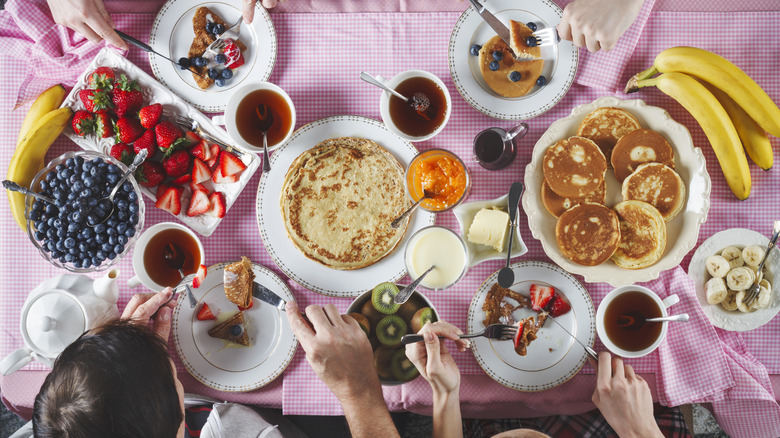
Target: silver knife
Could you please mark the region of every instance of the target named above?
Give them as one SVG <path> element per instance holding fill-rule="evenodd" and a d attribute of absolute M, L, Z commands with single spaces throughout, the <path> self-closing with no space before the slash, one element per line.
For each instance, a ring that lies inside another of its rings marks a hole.
<path fill-rule="evenodd" d="M 515 60 L 523 62 L 539 60 L 543 58 L 532 58 L 518 57 L 511 48 L 511 41 L 510 30 L 496 17 L 482 5 L 480 4 L 478 0 L 469 0 L 472 6 L 481 17 L 497 34 L 504 42 L 507 46 L 508 50 L 513 54 Z"/>
<path fill-rule="evenodd" d="M 583 347 L 589 356 L 598 361 L 598 353 L 590 347 L 586 345 L 577 338 L 570 332 L 561 324 L 556 320 L 547 312 L 547 319 L 549 319 L 556 323 L 556 324 L 568 334 Z"/>
<path fill-rule="evenodd" d="M 252 295 L 260 300 L 273 306 L 283 311 L 286 309 L 286 301 L 264 286 L 256 282 L 253 282 L 253 286 Z"/>

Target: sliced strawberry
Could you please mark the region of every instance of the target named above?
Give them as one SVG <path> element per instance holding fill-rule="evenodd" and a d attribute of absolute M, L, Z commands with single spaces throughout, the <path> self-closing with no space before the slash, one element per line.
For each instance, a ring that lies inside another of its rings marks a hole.
<path fill-rule="evenodd" d="M 195 158 L 205 161 L 210 158 L 210 150 L 208 142 L 202 139 L 200 142 L 189 150 L 190 154 Z"/>
<path fill-rule="evenodd" d="M 191 217 L 198 216 L 204 213 L 209 210 L 210 206 L 209 196 L 207 192 L 198 190 L 193 192 L 188 209 L 186 215 Z"/>
<path fill-rule="evenodd" d="M 157 200 L 155 204 L 156 207 L 164 210 L 174 215 L 178 215 L 181 211 L 181 195 L 183 190 L 182 188 L 173 186 L 174 187 L 168 187 L 161 191 L 159 189 Z"/>
<path fill-rule="evenodd" d="M 224 218 L 226 211 L 226 205 L 224 196 L 222 192 L 215 192 L 209 196 L 210 207 L 205 213 L 205 214 L 219 218 Z"/>
<path fill-rule="evenodd" d="M 514 324 L 518 326 L 518 328 L 516 334 L 513 341 L 514 343 L 514 348 L 517 349 L 521 341 L 524 329 L 524 325 L 522 320 Z"/>
<path fill-rule="evenodd" d="M 538 312 L 542 310 L 550 301 L 553 297 L 555 293 L 554 287 L 549 286 L 543 286 L 535 284 L 531 284 L 530 289 L 530 296 L 532 304 L 532 309 Z"/>
<path fill-rule="evenodd" d="M 203 304 L 197 314 L 197 320 L 203 321 L 208 320 L 215 320 L 217 319 L 215 315 L 213 315 L 213 314 L 207 303 L 203 303 Z"/>
<path fill-rule="evenodd" d="M 252 308 L 254 304 L 254 302 L 253 298 L 250 298 L 250 302 L 248 306 L 246 307 L 241 306 L 239 305 L 238 307 L 239 311 L 243 311 L 248 310 Z"/>
<path fill-rule="evenodd" d="M 151 105 L 141 108 L 138 114 L 141 124 L 144 128 L 148 129 L 152 129 L 158 122 L 163 112 L 163 108 L 161 104 L 156 103 Z"/>
<path fill-rule="evenodd" d="M 207 165 L 212 169 L 214 169 L 217 161 L 219 157 L 221 149 L 217 144 L 213 144 L 209 146 L 210 151 L 209 158 L 205 160 Z"/>
<path fill-rule="evenodd" d="M 192 181 L 197 184 L 199 184 L 212 179 L 212 174 L 209 168 L 202 160 L 198 158 L 193 158 L 192 177 Z"/>
<path fill-rule="evenodd" d="M 172 181 L 170 182 L 175 185 L 182 186 L 191 182 L 191 178 L 192 178 L 190 174 L 185 174 L 181 176 L 180 176 Z"/>
<path fill-rule="evenodd" d="M 223 177 L 235 175 L 245 170 L 247 166 L 237 157 L 233 154 L 229 152 L 225 151 L 221 151 L 220 154 L 218 166 Z"/>
<path fill-rule="evenodd" d="M 199 191 L 203 191 L 207 193 L 208 194 L 210 194 L 209 190 L 202 184 L 194 183 L 190 180 L 189 186 L 192 192 Z"/>
<path fill-rule="evenodd" d="M 161 198 L 162 194 L 167 190 L 171 187 L 170 186 L 165 184 L 160 183 L 157 187 L 155 200 Z"/>
<path fill-rule="evenodd" d="M 556 294 L 552 304 L 550 312 L 549 312 L 551 316 L 556 317 L 560 316 L 568 312 L 571 308 L 570 304 L 563 299 L 559 294 Z"/>
<path fill-rule="evenodd" d="M 185 142 L 182 143 L 182 147 L 186 148 L 190 148 L 200 143 L 202 140 L 197 134 L 191 131 L 187 131 L 184 136 Z"/>
<path fill-rule="evenodd" d="M 195 276 L 193 279 L 193 287 L 198 288 L 202 283 L 206 277 L 207 275 L 207 269 L 205 265 L 201 264 L 199 267 Z"/>

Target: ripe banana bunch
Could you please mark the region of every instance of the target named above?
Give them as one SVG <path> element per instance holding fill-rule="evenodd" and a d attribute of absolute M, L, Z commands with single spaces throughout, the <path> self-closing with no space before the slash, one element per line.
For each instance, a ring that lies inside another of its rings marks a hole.
<path fill-rule="evenodd" d="M 70 120 L 72 113 L 70 108 L 59 108 L 66 95 L 64 87 L 60 85 L 55 85 L 41 94 L 32 105 L 26 116 L 19 134 L 19 141 L 10 162 L 7 178 L 17 183 L 23 187 L 29 187 L 34 176 L 43 168 L 45 155 L 51 145 L 61 133 Z M 26 230 L 25 203 L 25 196 L 19 193 L 9 191 L 8 196 L 12 215 L 22 230 Z"/>

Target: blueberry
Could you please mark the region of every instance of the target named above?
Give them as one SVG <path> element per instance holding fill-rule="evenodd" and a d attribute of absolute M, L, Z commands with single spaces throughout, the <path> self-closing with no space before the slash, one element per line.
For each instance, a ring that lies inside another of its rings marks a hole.
<path fill-rule="evenodd" d="M 491 61 L 489 65 L 489 69 L 492 71 L 497 71 L 499 68 L 499 63 L 496 61 Z"/>
<path fill-rule="evenodd" d="M 196 57 L 192 60 L 192 64 L 196 66 L 197 67 L 202 67 L 206 65 L 207 63 L 206 59 L 203 59 L 205 58 L 198 56 L 200 57 Z"/>
<path fill-rule="evenodd" d="M 79 176 L 74 174 L 68 179 L 68 183 L 70 184 L 74 184 L 75 182 L 80 180 L 80 178 Z"/>
<path fill-rule="evenodd" d="M 34 222 L 34 225 L 37 230 L 42 232 L 44 233 L 47 231 L 48 227 L 45 221 L 41 219 Z"/>
<path fill-rule="evenodd" d="M 51 181 L 57 177 L 56 173 L 52 172 L 50 172 L 46 174 L 45 181 Z"/>
<path fill-rule="evenodd" d="M 521 74 L 517 71 L 512 71 L 509 75 L 509 79 L 513 82 L 517 82 L 521 80 Z"/>
<path fill-rule="evenodd" d="M 503 55 L 504 56 L 502 51 L 494 51 L 492 54 L 493 59 L 496 61 L 500 61 L 503 59 Z"/>
<path fill-rule="evenodd" d="M 55 166 L 55 170 L 58 174 L 62 172 L 66 167 L 62 163 Z"/>
<path fill-rule="evenodd" d="M 81 167 L 81 168 L 83 172 L 89 172 L 95 165 L 94 160 L 92 161 L 84 162 Z"/>
<path fill-rule="evenodd" d="M 117 235 L 116 241 L 117 239 L 117 243 L 122 245 L 126 245 L 129 239 L 128 237 L 123 234 L 118 236 Z"/>
<path fill-rule="evenodd" d="M 54 246 L 54 250 L 58 251 L 62 251 L 65 249 L 64 242 L 60 240 L 59 240 L 55 242 Z"/>
<path fill-rule="evenodd" d="M 97 207 L 98 208 L 105 211 L 109 211 L 111 209 L 112 205 L 111 201 L 109 199 L 105 198 L 99 201 Z"/>
<path fill-rule="evenodd" d="M 78 259 L 77 259 L 72 262 L 74 268 L 78 269 L 82 268 L 82 264 L 80 260 Z"/>
<path fill-rule="evenodd" d="M 91 208 L 95 207 L 97 204 L 98 200 L 94 198 L 90 198 L 88 201 L 88 206 Z"/>
<path fill-rule="evenodd" d="M 133 187 L 131 183 L 127 181 L 125 182 L 124 182 L 122 186 L 122 190 L 127 193 L 131 192 L 133 191 Z"/>
<path fill-rule="evenodd" d="M 113 216 L 106 221 L 106 226 L 107 230 L 109 228 L 116 227 L 117 223 Z"/>
<path fill-rule="evenodd" d="M 116 254 L 120 254 L 123 253 L 125 248 L 123 244 L 119 244 L 115 245 L 113 250 Z"/>
<path fill-rule="evenodd" d="M 214 61 L 220 64 L 224 64 L 227 60 L 225 55 L 221 53 L 220 53 L 215 56 Z"/>
<path fill-rule="evenodd" d="M 89 188 L 86 188 L 79 193 L 79 197 L 84 198 L 88 198 L 94 195 L 93 190 Z"/>
<path fill-rule="evenodd" d="M 98 234 L 94 236 L 94 240 L 98 243 L 102 244 L 106 242 L 108 237 L 107 235 L 103 234 Z"/>
<path fill-rule="evenodd" d="M 59 228 L 61 229 L 57 229 L 56 234 L 57 237 L 59 238 L 63 238 L 66 234 L 66 230 Z"/>
<path fill-rule="evenodd" d="M 83 157 L 79 156 L 73 157 L 75 166 L 77 167 L 81 166 L 84 162 L 84 161 Z"/>
<path fill-rule="evenodd" d="M 41 231 L 36 231 L 34 234 L 35 239 L 38 241 L 42 241 L 45 237 L 45 233 Z"/>
<path fill-rule="evenodd" d="M 235 324 L 229 327 L 229 331 L 232 336 L 240 336 L 243 331 L 243 327 L 239 324 Z"/>
<path fill-rule="evenodd" d="M 221 78 L 217 78 L 216 80 L 215 78 L 215 84 L 220 87 L 221 87 L 225 85 L 225 80 Z"/>
<path fill-rule="evenodd" d="M 120 178 L 120 176 L 112 173 L 107 176 L 107 182 L 112 185 L 116 184 Z"/>
<path fill-rule="evenodd" d="M 35 221 L 40 219 L 42 212 L 37 210 L 32 210 L 29 215 L 29 219 Z"/>
<path fill-rule="evenodd" d="M 205 26 L 205 29 L 207 33 L 214 33 L 214 29 L 215 23 L 210 21 L 208 21 Z"/>
<path fill-rule="evenodd" d="M 64 163 L 66 167 L 73 167 L 75 163 L 73 157 L 66 159 Z"/>
<path fill-rule="evenodd" d="M 106 253 L 100 249 L 95 252 L 95 257 L 97 257 L 103 260 L 106 258 Z"/>
<path fill-rule="evenodd" d="M 90 176 L 84 179 L 84 185 L 87 187 L 94 187 L 96 184 L 96 182 L 94 178 Z"/>
<path fill-rule="evenodd" d="M 64 256 L 64 258 L 66 263 L 70 263 L 74 261 L 76 256 L 70 253 L 69 253 Z"/>
<path fill-rule="evenodd" d="M 136 193 L 134 192 L 129 192 L 127 196 L 128 201 L 136 201 L 138 198 Z"/>
<path fill-rule="evenodd" d="M 58 213 L 58 208 L 55 206 L 51 204 L 47 204 L 45 208 L 45 213 L 50 216 Z"/>
<path fill-rule="evenodd" d="M 43 180 L 41 181 L 40 181 L 39 185 L 41 192 L 43 192 L 49 188 L 49 182 Z"/>
<path fill-rule="evenodd" d="M 529 22 L 525 25 L 533 32 L 535 32 L 537 30 L 537 26 L 536 23 L 532 22 Z"/>
<path fill-rule="evenodd" d="M 218 79 L 216 78 L 220 77 L 220 72 L 215 68 L 211 68 L 208 70 L 208 74 L 209 78 L 214 79 Z"/>
<path fill-rule="evenodd" d="M 182 57 L 178 60 L 178 66 L 181 70 L 185 70 L 189 68 L 191 65 L 191 61 L 188 59 L 190 58 Z"/>
<path fill-rule="evenodd" d="M 86 258 L 82 260 L 82 268 L 85 269 L 89 268 L 91 265 L 91 260 Z"/>
<path fill-rule="evenodd" d="M 47 245 L 46 246 L 49 252 L 57 250 L 56 249 L 54 241 L 49 241 Z"/>
<path fill-rule="evenodd" d="M 470 51 L 471 55 L 476 56 L 480 55 L 479 54 L 479 52 L 482 47 L 482 46 L 477 44 L 473 44 L 470 49 Z"/>
<path fill-rule="evenodd" d="M 537 85 L 542 86 L 546 85 L 547 84 L 547 80 L 545 76 L 541 76 L 537 79 L 536 83 Z"/>
<path fill-rule="evenodd" d="M 93 214 L 91 213 L 87 215 L 87 220 L 86 220 L 88 224 L 93 224 L 97 222 L 99 222 L 100 218 L 97 214 Z"/>
<path fill-rule="evenodd" d="M 110 252 L 107 256 L 108 259 L 111 260 L 112 260 L 117 257 L 117 254 L 114 252 Z"/>
<path fill-rule="evenodd" d="M 121 221 L 128 221 L 126 220 L 130 217 L 129 216 L 128 212 L 124 210 L 121 210 L 116 213 L 116 217 Z"/>
<path fill-rule="evenodd" d="M 67 249 L 73 248 L 76 246 L 76 242 L 74 238 L 70 237 L 69 237 L 64 240 L 64 244 L 65 248 L 69 248 Z"/>
<path fill-rule="evenodd" d="M 112 235 L 108 237 L 107 244 L 112 245 L 112 246 L 117 244 L 117 236 Z"/>
<path fill-rule="evenodd" d="M 79 180 L 79 181 L 74 182 L 71 187 L 71 190 L 78 192 L 82 191 L 85 187 L 86 188 L 83 182 Z"/>
<path fill-rule="evenodd" d="M 128 238 L 130 238 L 134 236 L 136 232 L 135 228 L 128 228 L 125 234 Z"/>
<path fill-rule="evenodd" d="M 105 252 L 110 252 L 112 249 L 114 245 L 111 244 L 107 242 L 106 242 L 102 244 L 100 248 L 101 249 Z"/>
<path fill-rule="evenodd" d="M 80 230 L 81 226 L 79 223 L 70 223 L 68 226 L 68 233 L 76 233 Z"/>
<path fill-rule="evenodd" d="M 67 254 L 75 256 L 77 253 L 78 255 L 78 249 L 74 247 L 75 248 L 70 248 L 67 253 Z"/>
<path fill-rule="evenodd" d="M 46 233 L 46 237 L 49 239 L 52 239 L 56 237 L 56 232 L 57 230 L 53 228 L 49 228 L 45 233 Z"/>
<path fill-rule="evenodd" d="M 103 260 L 96 257 L 92 257 L 91 260 L 92 264 L 96 265 L 94 266 L 99 266 L 102 262 Z"/>
<path fill-rule="evenodd" d="M 108 228 L 107 227 L 106 234 L 109 236 L 114 236 L 118 234 L 116 229 L 112 227 Z"/>
<path fill-rule="evenodd" d="M 537 38 L 533 36 L 528 36 L 525 41 L 527 46 L 530 47 L 535 47 L 538 45 Z"/>
<path fill-rule="evenodd" d="M 97 234 L 104 234 L 106 230 L 106 225 L 104 224 L 99 224 L 94 227 L 94 232 Z"/>
<path fill-rule="evenodd" d="M 118 234 L 123 235 L 126 231 L 128 227 L 127 223 L 119 223 L 116 228 L 118 233 Z"/>
<path fill-rule="evenodd" d="M 76 200 L 76 198 L 77 200 L 79 195 L 75 192 L 72 192 L 68 194 L 66 200 L 70 203 Z"/>
<path fill-rule="evenodd" d="M 134 225 L 138 223 L 139 219 L 138 215 L 136 214 L 132 216 L 128 219 L 128 220 L 131 225 Z"/>
<path fill-rule="evenodd" d="M 214 25 L 213 29 L 213 33 L 216 34 L 221 34 L 225 32 L 225 28 L 224 25 L 218 23 Z"/>
<path fill-rule="evenodd" d="M 138 207 L 137 203 L 133 203 L 130 203 L 128 207 L 128 211 L 131 213 L 137 213 L 138 211 Z"/>
<path fill-rule="evenodd" d="M 89 239 L 95 236 L 94 231 L 92 228 L 87 227 L 82 230 L 85 239 Z"/>
<path fill-rule="evenodd" d="M 89 248 L 89 245 L 85 242 L 80 242 L 78 246 L 79 251 L 83 252 L 87 252 Z"/>

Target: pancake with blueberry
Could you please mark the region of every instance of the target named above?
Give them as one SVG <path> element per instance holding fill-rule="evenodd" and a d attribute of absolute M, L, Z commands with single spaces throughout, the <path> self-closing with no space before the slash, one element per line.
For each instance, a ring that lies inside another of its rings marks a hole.
<path fill-rule="evenodd" d="M 510 20 L 510 33 L 511 47 L 497 35 L 492 38 L 479 50 L 479 67 L 486 84 L 496 93 L 504 97 L 512 98 L 524 96 L 533 88 L 540 76 L 544 67 L 544 61 L 540 59 L 541 51 L 539 47 L 530 47 L 525 44 L 526 38 L 534 33 L 526 25 Z M 532 60 L 521 60 L 526 57 Z"/>
<path fill-rule="evenodd" d="M 210 9 L 206 7 L 199 7 L 196 11 L 193 17 L 193 29 L 195 36 L 188 53 L 188 58 L 192 60 L 198 57 L 202 57 L 206 51 L 207 47 L 216 40 L 216 35 L 208 31 L 207 27 L 210 23 L 219 24 L 224 29 L 231 27 L 222 18 Z M 195 81 L 201 89 L 207 89 L 216 81 L 208 76 L 209 65 L 205 64 L 201 66 L 192 65 L 189 69 L 193 72 L 193 77 Z M 247 47 L 240 41 L 236 41 L 237 46 L 242 53 Z"/>

